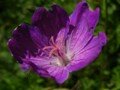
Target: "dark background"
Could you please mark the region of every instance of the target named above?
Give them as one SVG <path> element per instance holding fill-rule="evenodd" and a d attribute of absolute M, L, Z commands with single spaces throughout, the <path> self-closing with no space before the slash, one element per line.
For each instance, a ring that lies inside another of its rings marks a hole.
<path fill-rule="evenodd" d="M 74 87 L 74 89 L 72 90 L 120 90 L 120 0 L 87 0 L 91 8 L 100 7 L 101 9 L 101 14 L 99 23 L 95 31 L 96 34 L 100 31 L 105 31 L 107 35 L 108 39 L 108 44 L 104 47 L 102 52 L 96 60 L 95 62 L 83 69 L 76 72 L 72 73 L 69 79 L 62 85 L 61 86 L 56 84 L 53 80 L 40 77 L 33 72 L 27 71 L 29 72 L 23 72 L 19 67 L 19 65 L 14 59 L 11 55 L 9 51 L 7 46 L 7 42 L 11 37 L 13 29 L 23 22 L 30 23 L 30 19 L 35 9 L 40 6 L 44 6 L 48 8 L 54 3 L 56 3 L 63 7 L 69 14 L 72 13 L 73 10 L 75 6 L 80 0 L 0 0 L 0 90 L 68 90 Z M 61 88 L 65 88 L 66 89 L 61 89 Z"/>

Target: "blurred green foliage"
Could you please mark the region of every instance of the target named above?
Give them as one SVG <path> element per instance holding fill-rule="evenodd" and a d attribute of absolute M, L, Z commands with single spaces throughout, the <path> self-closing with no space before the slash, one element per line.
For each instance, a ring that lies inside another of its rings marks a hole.
<path fill-rule="evenodd" d="M 9 51 L 7 46 L 7 42 L 11 36 L 12 34 L 13 29 L 21 23 L 24 22 L 30 23 L 30 19 L 35 9 L 40 6 L 44 6 L 48 8 L 52 5 L 50 4 L 56 3 L 63 7 L 69 14 L 72 13 L 73 10 L 75 6 L 80 0 L 0 0 L 0 90 L 68 90 L 72 88 L 74 89 L 72 90 L 120 90 L 120 0 L 87 0 L 91 8 L 99 7 L 101 8 L 101 12 L 100 21 L 97 27 L 95 32 L 104 31 L 107 33 L 108 38 L 108 42 L 107 44 L 100 55 L 97 59 L 97 60 L 87 67 L 79 71 L 72 73 L 68 80 L 62 85 L 61 86 L 56 84 L 53 80 L 40 77 L 33 72 L 22 72 L 19 67 L 18 64 L 11 55 Z M 59 88 L 66 88 L 64 89 L 57 89 Z M 75 83 L 78 82 L 77 84 Z"/>

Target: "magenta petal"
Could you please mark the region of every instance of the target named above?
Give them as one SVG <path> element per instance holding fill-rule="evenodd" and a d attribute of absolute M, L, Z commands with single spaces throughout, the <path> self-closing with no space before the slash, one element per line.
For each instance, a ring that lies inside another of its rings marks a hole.
<path fill-rule="evenodd" d="M 79 69 L 83 68 L 89 64 L 94 60 L 95 60 L 97 56 L 98 56 L 102 49 L 102 48 L 106 43 L 107 39 L 105 33 L 101 32 L 100 34 L 99 32 L 99 35 L 94 37 L 86 46 L 86 47 L 79 52 L 75 54 L 74 58 L 73 59 L 71 62 L 68 66 L 68 68 L 70 72 L 75 71 Z"/>
<path fill-rule="evenodd" d="M 56 43 L 60 50 L 61 49 L 63 52 L 65 49 L 65 42 L 68 36 L 67 37 L 69 30 L 69 25 L 67 25 L 67 26 L 61 29 L 58 34 L 56 38 Z"/>
<path fill-rule="evenodd" d="M 24 71 L 26 71 L 30 69 L 30 65 L 24 62 L 21 64 L 20 63 L 20 68 Z"/>
<path fill-rule="evenodd" d="M 23 60 L 22 62 L 21 57 L 25 57 L 24 54 L 24 49 L 20 49 L 22 48 L 17 44 L 15 39 L 10 39 L 8 43 L 9 48 L 12 54 L 16 59 L 19 63 L 23 63 Z M 19 52 L 18 53 L 18 51 L 19 51 Z"/>
<path fill-rule="evenodd" d="M 90 29 L 94 30 L 96 25 L 97 25 L 99 18 L 99 13 L 100 11 L 98 7 L 96 10 L 90 10 L 86 2 L 84 1 L 82 2 L 80 2 L 76 7 L 74 11 L 71 15 L 70 18 L 70 22 L 72 25 L 77 26 L 83 19 L 87 19 L 87 23 L 88 23 Z"/>
<path fill-rule="evenodd" d="M 52 36 L 57 35 L 57 34 L 61 28 L 64 28 L 62 27 L 66 26 L 66 24 L 69 19 L 68 15 L 66 15 L 68 14 L 64 11 L 65 10 L 60 7 L 56 5 L 53 5 L 52 8 L 51 12 L 50 10 L 48 11 L 44 8 L 43 7 L 39 7 L 35 12 L 32 17 L 32 24 L 38 27 L 39 29 L 40 27 L 41 32 L 49 37 Z"/>
<path fill-rule="evenodd" d="M 15 29 L 13 33 L 13 38 L 9 40 L 8 45 L 10 49 L 10 50 L 15 58 L 19 61 L 22 62 L 21 58 L 25 58 L 25 54 L 29 53 L 28 52 L 32 55 L 35 55 L 35 52 L 37 52 L 37 48 L 35 44 L 33 42 L 30 35 L 29 30 L 30 27 L 26 24 L 22 23 L 24 24 L 22 24 Z"/>
<path fill-rule="evenodd" d="M 86 60 L 80 59 L 79 60 L 75 60 L 70 63 L 67 67 L 67 68 L 69 71 L 70 72 L 76 71 L 81 69 L 88 65 L 88 62 L 84 61 Z"/>
<path fill-rule="evenodd" d="M 83 19 L 79 24 L 72 32 L 67 41 L 68 43 L 67 42 L 68 46 L 67 44 L 68 50 L 68 52 L 73 51 L 71 52 L 75 53 L 79 51 L 86 46 L 86 44 L 90 41 L 93 36 L 93 32 L 90 30 L 89 29 L 88 23 L 87 23 L 86 19 Z"/>
<path fill-rule="evenodd" d="M 43 48 L 45 45 L 48 45 L 48 40 L 47 36 L 43 35 L 38 28 L 34 26 L 35 27 L 31 27 L 30 30 L 30 34 L 31 38 L 35 44 L 36 44 L 39 49 Z M 44 39 L 43 40 L 43 38 L 44 38 Z"/>
<path fill-rule="evenodd" d="M 79 19 L 81 19 L 83 14 L 86 10 L 87 8 L 88 10 L 88 6 L 86 2 L 84 1 L 82 2 L 81 2 L 78 4 L 73 12 L 70 16 L 70 23 L 75 26 L 82 20 Z"/>
<path fill-rule="evenodd" d="M 50 65 L 51 58 L 48 59 L 47 57 L 41 57 L 37 56 L 39 57 L 32 57 L 28 59 L 28 63 L 29 62 L 35 65 L 36 67 L 44 69 L 48 68 Z"/>
<path fill-rule="evenodd" d="M 86 15 L 84 16 L 87 20 L 88 22 L 89 28 L 93 30 L 94 30 L 99 20 L 100 10 L 101 9 L 97 8 L 96 9 L 92 11 L 93 10 L 88 10 L 86 11 Z M 86 18 L 86 17 L 87 17 L 88 18 Z"/>
<path fill-rule="evenodd" d="M 35 71 L 40 75 L 44 77 L 51 77 L 56 80 L 59 84 L 61 84 L 68 78 L 69 74 L 68 70 L 64 67 L 61 67 L 53 65 L 52 66 L 51 61 L 54 59 L 50 58 L 49 59 L 41 57 L 34 58 L 35 57 L 28 59 L 30 63 L 34 64 L 33 65 L 33 68 L 35 68 Z"/>
<path fill-rule="evenodd" d="M 67 80 L 69 75 L 69 71 L 64 67 L 51 66 L 48 70 L 48 71 L 52 78 L 53 77 L 56 81 L 57 83 L 61 84 L 66 80 Z"/>
<path fill-rule="evenodd" d="M 40 76 L 45 77 L 50 77 L 49 72 L 48 74 L 47 70 L 50 66 L 50 61 L 52 60 L 47 58 L 41 57 L 31 57 L 25 60 L 28 64 L 29 62 L 29 65 L 33 68 L 35 72 L 39 74 Z"/>
<path fill-rule="evenodd" d="M 96 8 L 98 9 L 91 11 L 93 10 L 90 10 L 86 2 L 84 1 L 80 3 L 79 3 L 76 8 L 75 10 L 70 17 L 70 23 L 76 27 L 70 36 L 70 38 L 68 40 L 68 52 L 70 52 L 74 54 L 74 58 L 73 59 L 69 65 L 66 67 L 71 71 L 69 72 L 75 71 L 79 69 L 83 68 L 93 61 L 99 54 L 100 53 L 103 46 L 105 45 L 106 41 L 106 35 L 103 33 L 101 33 L 97 36 L 93 37 L 93 30 L 94 30 L 96 25 L 97 25 L 99 17 L 99 8 Z"/>
<path fill-rule="evenodd" d="M 50 77 L 49 73 L 45 70 L 43 69 L 35 69 L 36 73 L 38 73 L 40 76 L 45 77 Z"/>

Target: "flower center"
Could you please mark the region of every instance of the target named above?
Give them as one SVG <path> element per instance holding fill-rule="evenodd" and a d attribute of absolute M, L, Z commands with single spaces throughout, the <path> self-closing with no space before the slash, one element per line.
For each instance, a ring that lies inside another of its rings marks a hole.
<path fill-rule="evenodd" d="M 65 51 L 61 50 L 59 46 L 55 43 L 53 36 L 50 38 L 50 43 L 49 41 L 50 46 L 45 46 L 43 49 L 43 51 L 47 52 L 50 58 L 51 56 L 56 57 L 57 57 L 57 62 L 56 60 L 53 64 L 60 66 L 66 66 L 69 62 L 69 60 L 65 53 Z M 64 47 L 65 47 L 65 46 L 64 45 Z"/>

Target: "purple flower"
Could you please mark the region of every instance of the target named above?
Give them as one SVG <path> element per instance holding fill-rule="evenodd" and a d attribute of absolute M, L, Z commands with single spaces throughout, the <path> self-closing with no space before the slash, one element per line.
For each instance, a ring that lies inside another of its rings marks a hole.
<path fill-rule="evenodd" d="M 8 45 L 12 54 L 20 64 L 22 68 L 22 69 L 27 70 L 31 68 L 42 77 L 48 77 L 52 78 L 57 81 L 57 83 L 61 84 L 62 83 L 66 80 L 71 72 L 82 69 L 92 62 L 98 56 L 102 49 L 102 48 L 106 43 L 106 36 L 104 32 L 100 32 L 96 37 L 94 34 L 94 30 L 98 22 L 99 17 L 99 13 L 100 11 L 98 7 L 94 10 L 90 10 L 89 7 L 85 1 L 81 1 L 83 2 L 79 3 L 71 15 L 68 17 L 67 13 L 60 7 L 56 5 L 52 5 L 52 10 L 49 10 L 49 11 L 42 7 L 39 7 L 35 12 L 32 17 L 32 24 L 28 25 L 28 24 L 23 23 L 17 27 L 14 31 L 11 39 L 9 40 Z"/>

